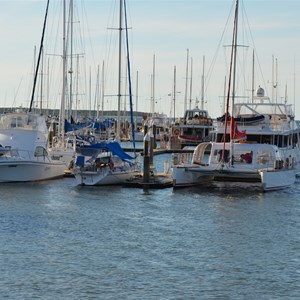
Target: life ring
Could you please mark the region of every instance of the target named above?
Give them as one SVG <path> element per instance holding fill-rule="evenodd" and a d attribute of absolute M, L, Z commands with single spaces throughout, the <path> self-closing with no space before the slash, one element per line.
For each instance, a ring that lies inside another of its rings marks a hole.
<path fill-rule="evenodd" d="M 179 130 L 180 129 L 176 128 L 173 130 L 173 134 L 178 136 L 179 134 Z"/>
<path fill-rule="evenodd" d="M 58 137 L 56 136 L 54 136 L 52 140 L 52 145 L 57 145 L 58 141 Z"/>

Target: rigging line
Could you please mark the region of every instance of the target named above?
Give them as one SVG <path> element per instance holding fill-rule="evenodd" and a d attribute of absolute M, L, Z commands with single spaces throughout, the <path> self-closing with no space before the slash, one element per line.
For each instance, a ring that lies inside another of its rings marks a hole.
<path fill-rule="evenodd" d="M 267 86 L 266 83 L 262 70 L 262 69 L 257 53 L 257 51 L 253 36 L 250 26 L 250 23 L 245 9 L 244 8 L 245 21 L 246 19 L 247 26 L 249 30 L 249 35 L 250 33 L 251 40 L 253 44 L 254 51 L 256 60 L 261 74 L 263 83 L 265 87 Z"/>
<path fill-rule="evenodd" d="M 220 40 L 218 44 L 217 49 L 215 53 L 211 64 L 209 68 L 208 68 L 206 84 L 205 91 L 205 95 L 207 92 L 208 86 L 211 78 L 212 76 L 213 71 L 217 58 L 219 51 L 220 47 L 221 49 L 221 44 L 224 39 L 225 33 L 229 23 L 229 20 L 231 20 L 231 17 L 234 6 L 234 1 L 232 5 L 232 6 L 223 30 Z"/>
<path fill-rule="evenodd" d="M 87 13 L 86 6 L 84 3 L 84 1 L 80 1 L 82 2 L 81 9 L 82 18 L 84 23 L 83 26 L 79 26 L 78 32 L 79 31 L 80 42 L 81 46 L 85 53 L 85 47 L 83 39 L 84 36 L 86 36 L 84 29 L 85 30 L 90 34 L 87 35 L 88 37 L 89 42 L 91 50 L 91 54 L 94 70 L 96 73 L 97 69 L 97 65 L 95 57 L 93 42 L 91 36 L 90 32 L 91 33 L 88 15 Z M 76 12 L 78 13 L 77 9 Z M 79 15 L 78 18 L 79 20 Z"/>
<path fill-rule="evenodd" d="M 113 60 L 116 55 L 116 48 L 111 45 L 115 45 L 117 38 L 112 32 L 111 29 L 116 29 L 114 25 L 114 22 L 116 18 L 118 7 L 117 9 L 117 5 L 116 1 L 111 1 L 110 11 L 108 15 L 109 17 L 107 21 L 107 25 L 106 27 L 110 32 L 110 34 L 105 35 L 105 40 L 104 44 L 105 46 L 103 51 L 104 55 L 105 68 L 107 71 L 105 75 L 105 83 L 108 84 L 108 78 L 114 76 L 114 68 L 111 67 L 113 63 L 117 59 Z"/>
<path fill-rule="evenodd" d="M 37 79 L 38 72 L 41 58 L 41 56 L 43 48 L 43 44 L 45 32 L 47 18 L 49 5 L 49 0 L 47 2 L 47 3 L 45 15 L 43 29 L 42 34 L 40 47 L 38 59 L 37 66 L 35 72 L 33 87 L 32 92 L 31 100 L 29 110 L 30 113 L 32 108 L 34 98 L 35 90 Z"/>

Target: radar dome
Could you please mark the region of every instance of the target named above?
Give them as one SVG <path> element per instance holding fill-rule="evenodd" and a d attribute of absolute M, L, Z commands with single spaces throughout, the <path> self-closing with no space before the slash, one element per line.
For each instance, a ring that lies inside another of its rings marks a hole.
<path fill-rule="evenodd" d="M 259 87 L 256 92 L 257 97 L 264 97 L 265 94 L 264 89 L 259 86 Z"/>

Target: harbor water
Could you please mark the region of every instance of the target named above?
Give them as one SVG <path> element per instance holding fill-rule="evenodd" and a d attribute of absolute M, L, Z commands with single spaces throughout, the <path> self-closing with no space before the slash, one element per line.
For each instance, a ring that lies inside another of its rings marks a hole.
<path fill-rule="evenodd" d="M 263 193 L 246 189 L 224 190 L 199 188 L 176 190 L 171 188 L 151 190 L 117 187 L 87 187 L 77 186 L 74 177 L 42 182 L 21 184 L 1 184 L 0 209 L 0 268 L 1 272 L 0 293 L 2 299 L 193 299 L 300 299 L 300 179 L 289 189 L 275 192 Z M 154 158 L 162 168 L 169 156 L 160 155 Z"/>

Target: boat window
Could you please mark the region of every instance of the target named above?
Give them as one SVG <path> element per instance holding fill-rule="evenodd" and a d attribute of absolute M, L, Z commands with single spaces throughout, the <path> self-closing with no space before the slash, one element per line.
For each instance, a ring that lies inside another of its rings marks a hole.
<path fill-rule="evenodd" d="M 268 135 L 269 136 L 262 136 L 262 143 L 265 144 L 272 144 L 272 137 Z"/>
<path fill-rule="evenodd" d="M 190 119 L 190 121 L 193 117 L 193 112 L 188 112 L 188 119 Z"/>
<path fill-rule="evenodd" d="M 36 157 L 45 156 L 49 155 L 48 154 L 45 148 L 41 147 L 42 146 L 37 146 L 35 150 L 34 155 Z"/>
<path fill-rule="evenodd" d="M 261 150 L 257 152 L 257 164 L 263 165 L 267 164 L 271 164 L 272 163 L 274 159 L 272 151 L 265 150 Z"/>

